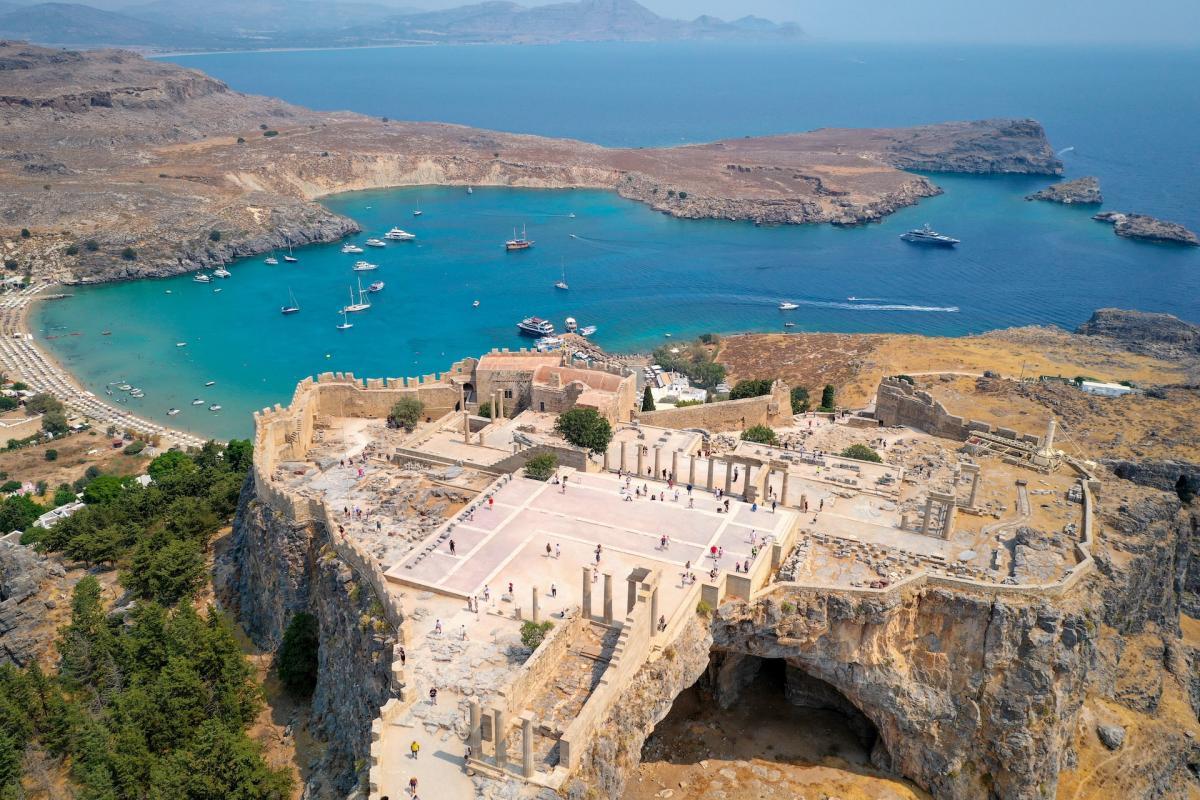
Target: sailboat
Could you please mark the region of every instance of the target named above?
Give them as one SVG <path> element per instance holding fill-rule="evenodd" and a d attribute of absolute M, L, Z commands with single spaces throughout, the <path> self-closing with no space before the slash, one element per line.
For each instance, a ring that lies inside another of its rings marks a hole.
<path fill-rule="evenodd" d="M 526 233 L 525 226 L 523 225 L 520 238 L 516 236 L 515 227 L 513 238 L 505 243 L 505 247 L 506 251 L 514 251 L 527 249 L 531 248 L 534 242 L 528 239 Z"/>
<path fill-rule="evenodd" d="M 415 208 L 413 209 L 412 214 L 415 217 L 420 217 L 423 213 L 419 206 L 419 201 L 418 201 Z"/>
<path fill-rule="evenodd" d="M 364 311 L 371 307 L 370 302 L 366 300 L 364 291 L 360 280 L 358 284 L 358 288 L 359 294 L 357 303 L 355 301 L 353 288 L 350 289 L 350 295 L 351 303 L 342 310 L 347 313 L 352 313 Z"/>
<path fill-rule="evenodd" d="M 339 330 L 344 330 L 352 328 L 353 324 L 349 322 L 346 316 L 346 311 L 347 310 L 343 309 L 343 322 L 337 325 L 336 328 Z"/>
<path fill-rule="evenodd" d="M 295 263 L 299 261 L 292 253 L 292 247 L 293 246 L 289 245 L 288 254 L 283 257 L 284 261 L 290 263 Z"/>
<path fill-rule="evenodd" d="M 300 311 L 300 308 L 292 290 L 289 287 L 289 299 L 288 303 L 281 307 L 281 313 L 286 315 L 296 313 Z"/>
<path fill-rule="evenodd" d="M 562 276 L 560 280 L 554 284 L 556 289 L 565 290 L 569 289 L 566 279 L 565 270 L 565 263 L 562 266 Z"/>

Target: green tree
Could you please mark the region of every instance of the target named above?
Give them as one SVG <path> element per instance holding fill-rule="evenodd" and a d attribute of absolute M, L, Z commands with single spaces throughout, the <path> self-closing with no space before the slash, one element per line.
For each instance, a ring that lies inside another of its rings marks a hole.
<path fill-rule="evenodd" d="M 836 391 L 833 385 L 828 384 L 823 388 L 821 402 L 820 411 L 825 412 L 833 412 L 836 408 Z"/>
<path fill-rule="evenodd" d="M 128 490 L 133 480 L 127 476 L 101 475 L 90 481 L 83 491 L 83 501 L 90 505 L 111 503 Z"/>
<path fill-rule="evenodd" d="M 22 228 L 20 231 L 21 238 L 27 239 L 31 237 L 31 231 L 27 228 Z"/>
<path fill-rule="evenodd" d="M 0 532 L 6 533 L 13 530 L 24 530 L 32 525 L 34 521 L 46 511 L 44 507 L 38 504 L 26 494 L 7 496 L 0 504 Z"/>
<path fill-rule="evenodd" d="M 315 689 L 318 672 L 319 626 L 317 618 L 311 614 L 302 612 L 293 616 L 286 629 L 282 643 L 277 655 L 277 668 L 281 682 L 290 693 L 301 698 L 310 697 Z"/>
<path fill-rule="evenodd" d="M 56 507 L 69 503 L 74 502 L 76 498 L 76 494 L 69 484 L 63 483 L 56 490 L 53 499 L 53 505 Z"/>
<path fill-rule="evenodd" d="M 792 413 L 797 414 L 803 413 L 808 411 L 810 407 L 810 396 L 808 390 L 802 387 L 796 387 L 791 389 L 790 397 L 791 401 Z"/>
<path fill-rule="evenodd" d="M 249 439 L 233 439 L 227 443 L 224 454 L 224 460 L 228 468 L 236 472 L 246 473 L 251 467 L 253 458 L 253 445 Z"/>
<path fill-rule="evenodd" d="M 548 620 L 538 623 L 526 619 L 521 626 L 520 633 L 522 644 L 527 648 L 534 650 L 541 644 L 547 634 L 553 627 L 553 623 Z"/>
<path fill-rule="evenodd" d="M 652 393 L 651 388 L 648 383 L 644 388 L 644 390 L 641 407 L 641 412 L 651 412 L 656 410 L 655 402 Z"/>
<path fill-rule="evenodd" d="M 418 423 L 424 410 L 424 405 L 416 396 L 402 396 L 393 406 L 388 417 L 389 421 L 410 430 Z"/>
<path fill-rule="evenodd" d="M 196 588 L 204 576 L 205 566 L 200 543 L 190 539 L 169 539 L 163 544 L 164 535 L 144 537 L 134 549 L 131 559 L 131 569 L 121 574 L 121 583 L 138 597 L 169 605 L 173 605 Z"/>
<path fill-rule="evenodd" d="M 176 450 L 172 450 L 158 456 L 147 466 L 147 472 L 155 482 L 161 484 L 169 480 L 188 474 L 195 473 L 198 469 L 195 463 L 186 453 Z"/>
<path fill-rule="evenodd" d="M 555 430 L 573 445 L 587 449 L 594 453 L 600 453 L 606 451 L 613 435 L 610 423 L 594 409 L 577 407 L 569 410 L 559 416 L 555 424 Z"/>
<path fill-rule="evenodd" d="M 774 430 L 767 426 L 763 425 L 755 425 L 742 432 L 741 439 L 745 441 L 772 445 L 777 443 L 777 436 Z"/>
<path fill-rule="evenodd" d="M 71 243 L 65 250 L 65 254 L 69 256 L 74 256 L 78 255 L 79 251 L 79 247 L 76 243 Z"/>
<path fill-rule="evenodd" d="M 542 453 L 531 458 L 524 466 L 524 472 L 525 476 L 535 480 L 546 481 L 555 473 L 558 464 L 557 457 L 552 453 Z"/>
<path fill-rule="evenodd" d="M 70 429 L 69 423 L 65 414 L 60 411 L 51 411 L 43 415 L 41 426 L 46 432 L 57 435 L 67 433 Z"/>
<path fill-rule="evenodd" d="M 732 400 L 755 397 L 770 394 L 771 388 L 773 381 L 770 379 L 745 379 L 737 382 L 731 390 L 729 398 Z"/>
<path fill-rule="evenodd" d="M 52 448 L 48 448 L 44 453 L 44 459 L 49 462 L 57 461 L 58 456 L 58 451 Z"/>
<path fill-rule="evenodd" d="M 843 449 L 839 455 L 844 458 L 881 463 L 883 458 L 872 448 L 864 444 L 858 443 L 849 446 Z"/>
<path fill-rule="evenodd" d="M 11 411 L 19 407 L 19 402 L 16 398 L 5 396 L 0 396 L 0 412 Z"/>
<path fill-rule="evenodd" d="M 62 413 L 65 409 L 64 405 L 58 399 L 45 392 L 36 394 L 28 399 L 25 404 L 26 408 L 26 413 L 30 416 L 54 412 Z"/>

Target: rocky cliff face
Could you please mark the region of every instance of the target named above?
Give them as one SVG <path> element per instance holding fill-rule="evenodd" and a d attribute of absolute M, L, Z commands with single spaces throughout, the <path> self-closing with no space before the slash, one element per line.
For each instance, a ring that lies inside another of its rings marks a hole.
<path fill-rule="evenodd" d="M 249 482 L 242 495 L 234 525 L 232 546 L 214 573 L 214 582 L 221 602 L 232 610 L 254 642 L 265 649 L 278 648 L 290 619 L 302 610 L 317 617 L 320 634 L 318 683 L 312 701 L 314 732 L 328 747 L 309 784 L 310 796 L 345 795 L 358 782 L 360 766 L 369 758 L 370 726 L 381 705 L 390 698 L 390 663 L 397 634 L 384 622 L 369 585 L 356 579 L 351 569 L 336 556 L 321 525 L 294 525 L 255 498 Z"/>
<path fill-rule="evenodd" d="M 11 541 L 0 540 L 0 665 L 7 663 L 24 668 L 36 658 L 45 645 L 45 618 L 48 609 L 53 608 L 55 602 L 43 593 L 43 588 L 51 578 L 61 578 L 65 572 L 58 563 L 42 557 L 30 548 Z"/>
<path fill-rule="evenodd" d="M 1113 308 L 1103 308 L 1095 311 L 1087 322 L 1077 328 L 1076 333 L 1106 338 L 1126 349 L 1154 357 L 1170 359 L 1195 359 L 1200 353 L 1200 325 L 1189 323 L 1169 314 Z"/>

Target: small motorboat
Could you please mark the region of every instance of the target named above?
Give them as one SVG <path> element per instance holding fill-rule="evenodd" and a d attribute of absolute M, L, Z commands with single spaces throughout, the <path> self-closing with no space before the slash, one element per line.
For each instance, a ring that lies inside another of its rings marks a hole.
<path fill-rule="evenodd" d="M 474 300 L 472 304 L 472 307 L 477 308 L 481 305 L 479 300 Z"/>
<path fill-rule="evenodd" d="M 133 387 L 129 384 L 123 383 L 117 386 L 118 390 L 129 392 Z"/>
<path fill-rule="evenodd" d="M 359 254 L 364 252 L 363 248 L 351 243 L 346 243 L 341 249 L 342 254 Z"/>
<path fill-rule="evenodd" d="M 380 239 L 376 238 L 368 238 L 365 243 L 367 246 L 381 248 L 386 246 L 386 242 Z"/>
<path fill-rule="evenodd" d="M 178 348 L 186 347 L 187 346 L 187 342 L 178 342 L 174 345 Z"/>
<path fill-rule="evenodd" d="M 277 258 L 273 256 L 270 256 L 263 260 L 265 264 L 275 266 L 273 265 L 278 265 L 279 262 Z"/>
<path fill-rule="evenodd" d="M 220 411 L 222 408 L 222 406 L 218 404 L 213 404 L 209 406 L 209 410 L 213 412 Z"/>
<path fill-rule="evenodd" d="M 212 380 L 208 381 L 204 384 L 207 388 L 208 387 L 214 386 L 216 382 Z"/>
<path fill-rule="evenodd" d="M 195 406 L 198 405 L 202 405 L 204 402 L 204 400 L 200 398 L 196 398 L 190 403 Z"/>
<path fill-rule="evenodd" d="M 109 330 L 105 330 L 107 331 L 102 331 L 101 334 L 103 336 L 107 336 L 111 335 L 111 331 Z"/>
<path fill-rule="evenodd" d="M 176 408 L 172 408 L 167 411 L 168 416 L 174 416 L 180 413 L 180 409 Z"/>
<path fill-rule="evenodd" d="M 779 304 L 778 309 L 784 311 L 795 310 L 799 308 L 798 304 L 792 302 L 784 301 Z"/>
<path fill-rule="evenodd" d="M 227 278 L 231 276 L 231 272 L 224 268 L 224 265 L 214 270 L 212 274 L 216 277 L 221 279 Z"/>
<path fill-rule="evenodd" d="M 353 267 L 353 271 L 371 271 L 377 269 L 379 265 L 368 262 L 364 260 L 360 260 L 355 263 Z"/>
<path fill-rule="evenodd" d="M 792 328 L 790 327 L 795 327 L 796 323 L 792 322 L 785 322 L 783 327 Z"/>
<path fill-rule="evenodd" d="M 597 330 L 597 326 L 593 325 L 588 325 L 578 330 L 578 334 L 583 337 L 588 337 L 594 334 Z"/>
<path fill-rule="evenodd" d="M 213 289 L 213 293 L 219 293 L 223 290 L 219 287 Z"/>
<path fill-rule="evenodd" d="M 468 186 L 466 190 L 467 195 L 468 194 L 473 194 L 473 188 L 469 186 Z"/>
<path fill-rule="evenodd" d="M 384 289 L 385 285 L 383 281 L 374 281 L 367 287 L 367 291 L 372 293 L 381 291 Z"/>
<path fill-rule="evenodd" d="M 212 280 L 211 276 L 205 273 L 201 272 L 195 275 L 193 279 L 196 282 L 204 283 L 208 283 Z"/>

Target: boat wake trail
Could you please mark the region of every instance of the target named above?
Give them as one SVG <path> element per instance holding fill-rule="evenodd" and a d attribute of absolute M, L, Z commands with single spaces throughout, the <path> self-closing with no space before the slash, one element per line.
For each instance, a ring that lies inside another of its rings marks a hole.
<path fill-rule="evenodd" d="M 956 313 L 960 311 L 958 306 L 941 306 L 895 303 L 875 303 L 809 300 L 800 299 L 791 301 L 800 306 L 855 311 L 931 312 L 942 313 Z M 856 298 L 860 301 L 868 298 Z M 778 301 L 769 301 L 775 303 Z"/>

